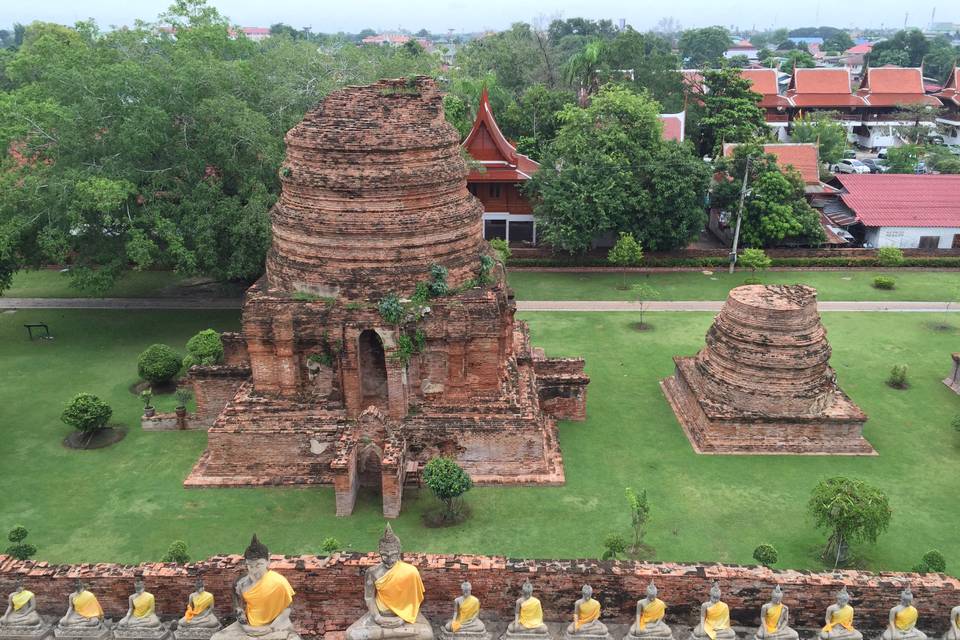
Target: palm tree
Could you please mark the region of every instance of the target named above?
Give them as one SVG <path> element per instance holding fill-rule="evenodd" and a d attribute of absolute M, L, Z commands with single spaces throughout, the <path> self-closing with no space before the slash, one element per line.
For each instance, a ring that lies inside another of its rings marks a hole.
<path fill-rule="evenodd" d="M 578 94 L 579 102 L 581 107 L 586 107 L 589 102 L 589 97 L 599 91 L 599 73 L 604 50 L 604 46 L 602 40 L 594 40 L 586 45 L 583 50 L 571 56 L 564 69 L 567 82 L 579 85 Z"/>

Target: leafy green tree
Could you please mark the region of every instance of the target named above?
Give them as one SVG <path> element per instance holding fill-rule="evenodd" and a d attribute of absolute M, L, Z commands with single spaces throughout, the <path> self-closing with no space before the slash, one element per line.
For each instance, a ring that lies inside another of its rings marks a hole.
<path fill-rule="evenodd" d="M 947 78 L 960 57 L 960 47 L 955 47 L 948 36 L 940 35 L 930 40 L 928 52 L 923 60 L 923 66 L 924 74 L 937 79 L 941 82 L 946 82 Z"/>
<path fill-rule="evenodd" d="M 581 107 L 585 107 L 588 103 L 591 96 L 599 90 L 600 84 L 600 75 L 603 61 L 604 45 L 603 40 L 594 40 L 588 44 L 581 50 L 571 56 L 564 66 L 564 76 L 567 82 L 578 89 L 578 100 Z"/>
<path fill-rule="evenodd" d="M 511 101 L 501 115 L 497 113 L 498 123 L 506 136 L 516 141 L 518 150 L 536 160 L 542 159 L 547 146 L 554 138 L 559 128 L 558 115 L 566 106 L 576 103 L 576 96 L 572 91 L 565 89 L 550 89 L 542 84 L 535 84 L 525 90 L 517 101 Z"/>
<path fill-rule="evenodd" d="M 636 241 L 632 234 L 627 232 L 620 232 L 616 243 L 608 252 L 607 259 L 610 263 L 622 268 L 622 289 L 627 289 L 626 278 L 627 272 L 627 268 L 639 266 L 642 262 L 643 258 L 643 252 L 642 245 Z"/>
<path fill-rule="evenodd" d="M 685 245 L 702 227 L 704 220 L 704 195 L 709 179 L 709 170 L 686 146 L 662 140 L 658 103 L 622 87 L 606 85 L 592 100 L 588 108 L 566 107 L 559 116 L 561 128 L 547 149 L 541 168 L 525 186 L 534 201 L 534 212 L 543 238 L 557 249 L 571 253 L 580 253 L 590 248 L 594 239 L 603 234 L 631 233 L 642 246 L 651 250 L 668 250 Z"/>
<path fill-rule="evenodd" d="M 634 533 L 632 547 L 635 552 L 638 551 L 643 544 L 643 540 L 646 530 L 646 526 L 649 520 L 650 508 L 646 490 L 643 490 L 638 493 L 632 487 L 625 487 L 625 496 L 630 510 L 631 522 Z"/>
<path fill-rule="evenodd" d="M 934 549 L 925 553 L 922 557 L 920 563 L 912 568 L 912 571 L 920 573 L 944 573 L 946 570 L 946 561 L 943 555 L 939 550 Z"/>
<path fill-rule="evenodd" d="M 818 144 L 818 153 L 821 162 L 831 165 L 836 164 L 842 157 L 843 152 L 847 147 L 846 131 L 836 118 L 837 114 L 830 112 L 818 113 L 808 114 L 801 118 L 793 121 L 791 135 L 791 142 Z"/>
<path fill-rule="evenodd" d="M 887 158 L 885 162 L 888 168 L 890 173 L 903 174 L 911 174 L 916 172 L 919 163 L 923 157 L 923 146 L 915 144 L 910 144 L 897 147 L 889 148 L 887 152 Z"/>
<path fill-rule="evenodd" d="M 29 532 L 25 527 L 19 525 L 12 528 L 8 534 L 8 539 L 11 544 L 6 549 L 4 553 L 18 560 L 28 560 L 37 553 L 37 547 L 32 544 L 24 542 Z"/>
<path fill-rule="evenodd" d="M 854 46 L 854 43 L 848 32 L 839 30 L 825 39 L 821 48 L 823 51 L 836 52 L 843 52 Z"/>
<path fill-rule="evenodd" d="M 808 505 L 808 510 L 817 527 L 830 533 L 822 557 L 836 567 L 845 561 L 848 544 L 862 542 L 875 543 L 879 536 L 888 528 L 892 514 L 887 497 L 882 491 L 860 480 L 837 476 L 819 482 L 813 489 Z"/>
<path fill-rule="evenodd" d="M 637 326 L 639 330 L 643 330 L 649 328 L 644 322 L 644 314 L 646 309 L 647 303 L 659 295 L 659 290 L 646 283 L 635 283 L 630 288 L 632 301 L 638 304 L 640 313 L 639 322 Z"/>
<path fill-rule="evenodd" d="M 195 365 L 213 365 L 218 364 L 222 361 L 224 354 L 224 347 L 221 338 L 220 333 L 213 329 L 207 329 L 199 332 L 190 338 L 186 343 L 187 355 L 182 362 L 186 370 Z"/>
<path fill-rule="evenodd" d="M 619 534 L 611 533 L 604 537 L 603 542 L 604 551 L 601 556 L 601 560 L 616 560 L 618 556 L 626 552 L 627 547 L 627 543 L 623 536 Z"/>
<path fill-rule="evenodd" d="M 490 73 L 494 74 L 499 85 L 515 97 L 520 96 L 527 87 L 540 82 L 549 88 L 556 88 L 560 81 L 560 66 L 566 58 L 550 44 L 549 38 L 526 23 L 513 23 L 509 29 L 487 37 L 472 40 L 457 51 L 456 61 L 460 71 L 468 77 L 480 77 Z"/>
<path fill-rule="evenodd" d="M 755 276 L 758 270 L 762 272 L 767 270 L 772 264 L 772 259 L 762 249 L 756 248 L 746 248 L 738 257 L 737 262 L 742 266 L 751 270 L 751 274 Z"/>
<path fill-rule="evenodd" d="M 753 559 L 762 565 L 767 567 L 771 567 L 779 561 L 779 555 L 777 549 L 771 544 L 764 543 L 757 546 L 754 550 L 752 555 Z"/>
<path fill-rule="evenodd" d="M 719 154 L 724 143 L 744 143 L 766 138 L 769 134 L 763 110 L 758 106 L 762 96 L 752 91 L 750 81 L 742 76 L 736 68 L 715 69 L 703 71 L 703 82 L 704 90 L 698 99 L 702 104 L 692 109 L 699 132 L 698 148 L 701 154 Z"/>
<path fill-rule="evenodd" d="M 678 43 L 678 47 L 685 67 L 690 68 L 707 68 L 720 64 L 724 53 L 732 44 L 730 33 L 727 29 L 719 26 L 713 26 L 705 28 L 690 29 L 681 33 Z"/>
<path fill-rule="evenodd" d="M 423 482 L 444 505 L 443 516 L 445 520 L 453 520 L 460 513 L 462 496 L 472 488 L 473 484 L 469 475 L 452 458 L 442 457 L 431 458 L 424 467 L 423 474 Z"/>
<path fill-rule="evenodd" d="M 903 251 L 897 247 L 882 247 L 877 250 L 877 258 L 880 266 L 887 268 L 898 267 L 903 265 L 905 261 Z"/>
<path fill-rule="evenodd" d="M 143 379 L 156 384 L 166 383 L 173 379 L 179 372 L 183 364 L 183 359 L 169 346 L 162 344 L 155 344 L 150 346 L 139 355 L 137 362 L 138 375 Z"/>
<path fill-rule="evenodd" d="M 188 551 L 188 547 L 186 542 L 182 540 L 173 540 L 161 560 L 163 562 L 170 562 L 180 564 L 184 564 L 190 561 L 190 557 Z"/>
<path fill-rule="evenodd" d="M 960 174 L 960 157 L 955 154 L 951 153 L 949 149 L 941 145 L 929 145 L 925 150 L 925 161 L 928 167 L 937 172 L 943 174 Z"/>
<path fill-rule="evenodd" d="M 815 60 L 809 52 L 804 50 L 792 50 L 787 53 L 784 62 L 780 67 L 791 70 L 797 68 L 814 68 L 816 64 Z"/>
<path fill-rule="evenodd" d="M 683 77 L 680 71 L 680 59 L 673 51 L 671 42 L 662 36 L 654 33 L 640 33 L 628 27 L 617 33 L 615 37 L 604 43 L 603 60 L 610 81 L 629 86 L 638 93 L 647 92 L 662 105 L 662 109 L 667 112 L 678 112 L 684 108 L 684 88 Z"/>
<path fill-rule="evenodd" d="M 108 404 L 95 395 L 87 393 L 79 393 L 67 404 L 61 415 L 61 420 L 68 425 L 81 432 L 89 434 L 105 427 L 113 412 Z"/>
<path fill-rule="evenodd" d="M 917 27 L 899 31 L 891 38 L 877 42 L 867 56 L 867 64 L 871 67 L 878 67 L 890 64 L 900 66 L 919 67 L 923 64 L 924 58 L 929 50 L 930 44 L 922 32 Z"/>

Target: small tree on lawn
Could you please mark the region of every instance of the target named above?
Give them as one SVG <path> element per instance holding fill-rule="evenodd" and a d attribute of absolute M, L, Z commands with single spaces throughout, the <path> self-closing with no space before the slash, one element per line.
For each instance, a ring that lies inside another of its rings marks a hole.
<path fill-rule="evenodd" d="M 772 259 L 767 255 L 763 249 L 755 248 L 749 248 L 742 251 L 737 260 L 742 266 L 751 270 L 751 281 L 757 282 L 756 273 L 758 270 L 762 272 L 766 271 L 772 264 Z"/>
<path fill-rule="evenodd" d="M 189 354 L 184 358 L 183 364 L 187 370 L 194 365 L 214 365 L 220 363 L 224 355 L 224 349 L 220 334 L 211 328 L 199 332 L 189 339 L 185 346 Z"/>
<path fill-rule="evenodd" d="M 8 533 L 8 539 L 12 544 L 6 548 L 5 553 L 14 558 L 20 560 L 27 560 L 37 553 L 37 549 L 34 545 L 24 542 L 29 532 L 25 527 L 17 525 Z"/>
<path fill-rule="evenodd" d="M 643 250 L 641 245 L 634 237 L 632 233 L 621 232 L 616 243 L 608 252 L 607 260 L 612 264 L 619 266 L 622 270 L 622 282 L 621 289 L 627 290 L 626 278 L 627 268 L 641 265 L 643 257 Z"/>
<path fill-rule="evenodd" d="M 943 555 L 939 550 L 934 549 L 927 552 L 923 555 L 920 563 L 913 567 L 912 571 L 920 573 L 944 573 L 946 570 L 946 561 Z"/>
<path fill-rule="evenodd" d="M 778 562 L 779 556 L 777 549 L 772 544 L 764 543 L 757 546 L 754 550 L 752 555 L 753 559 L 762 565 L 767 567 L 771 567 Z"/>
<path fill-rule="evenodd" d="M 846 560 L 847 549 L 850 543 L 859 542 L 875 543 L 878 537 L 888 528 L 892 514 L 887 497 L 882 491 L 860 480 L 838 476 L 821 481 L 814 487 L 808 505 L 808 510 L 818 528 L 831 532 L 822 556 L 835 567 Z"/>
<path fill-rule="evenodd" d="M 166 552 L 162 558 L 162 562 L 171 562 L 181 564 L 187 563 L 190 559 L 186 542 L 182 540 L 174 540 L 169 546 Z"/>
<path fill-rule="evenodd" d="M 63 422 L 84 434 L 89 438 L 97 431 L 105 427 L 112 414 L 112 408 L 105 402 L 95 395 L 87 393 L 80 393 L 69 402 L 62 413 L 61 418 Z"/>
<path fill-rule="evenodd" d="M 645 529 L 649 516 L 650 507 L 648 502 L 646 490 L 642 490 L 639 494 L 632 487 L 625 487 L 625 495 L 630 509 L 631 517 L 631 523 L 634 530 L 634 535 L 632 551 L 636 553 L 640 549 L 643 544 L 643 538 L 645 534 Z"/>
<path fill-rule="evenodd" d="M 139 355 L 137 363 L 139 377 L 157 385 L 169 382 L 177 375 L 181 368 L 183 361 L 177 352 L 165 344 L 155 344 L 150 346 Z"/>
<path fill-rule="evenodd" d="M 644 323 L 644 313 L 648 302 L 656 297 L 660 294 L 656 289 L 649 285 L 644 283 L 636 283 L 631 286 L 631 295 L 634 301 L 639 305 L 640 311 L 640 321 L 637 329 L 643 330 L 646 326 Z"/>
<path fill-rule="evenodd" d="M 453 459 L 445 457 L 437 457 L 432 459 L 425 465 L 423 473 L 423 481 L 434 494 L 444 504 L 443 519 L 447 521 L 453 520 L 460 512 L 462 507 L 461 502 L 463 494 L 472 488 L 472 481 L 469 475 Z"/>
<path fill-rule="evenodd" d="M 619 554 L 623 554 L 626 550 L 627 544 L 626 540 L 619 534 L 607 534 L 603 541 L 604 550 L 600 560 L 616 560 Z"/>

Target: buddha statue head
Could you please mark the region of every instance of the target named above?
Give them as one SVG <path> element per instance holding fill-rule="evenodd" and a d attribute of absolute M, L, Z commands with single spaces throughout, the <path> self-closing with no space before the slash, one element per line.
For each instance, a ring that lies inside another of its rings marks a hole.
<path fill-rule="evenodd" d="M 591 586 L 585 584 L 582 586 L 581 593 L 583 600 L 591 600 L 593 593 L 593 591 Z"/>
<path fill-rule="evenodd" d="M 905 607 L 912 606 L 913 600 L 913 595 L 911 589 L 907 586 L 901 593 L 900 604 Z"/>
<path fill-rule="evenodd" d="M 523 584 L 521 588 L 522 595 L 524 598 L 528 598 L 532 597 L 533 591 L 533 585 L 527 579 Z"/>
<path fill-rule="evenodd" d="M 17 593 L 21 592 L 23 589 L 23 579 L 19 576 L 15 579 L 14 584 L 14 592 Z"/>
<path fill-rule="evenodd" d="M 254 533 L 251 541 L 244 553 L 245 562 L 249 577 L 255 582 L 260 580 L 266 573 L 268 569 L 269 550 L 263 543 L 262 544 Z"/>
<path fill-rule="evenodd" d="M 460 584 L 462 592 L 464 597 L 469 597 L 472 592 L 472 586 L 469 581 L 465 581 Z"/>
<path fill-rule="evenodd" d="M 783 596 L 783 592 L 780 585 L 776 585 L 773 590 L 771 594 L 771 601 L 775 604 L 781 604 Z"/>
<path fill-rule="evenodd" d="M 388 523 L 378 543 L 378 550 L 381 557 L 381 561 L 388 569 L 394 566 L 395 563 L 400 560 L 402 551 L 400 540 L 394 533 L 389 523 Z"/>
<path fill-rule="evenodd" d="M 715 603 L 720 601 L 721 597 L 721 592 L 719 582 L 714 581 L 710 590 L 710 602 Z"/>
<path fill-rule="evenodd" d="M 195 584 L 195 590 L 197 593 L 201 593 L 204 591 L 205 587 L 202 577 L 197 577 Z"/>
<path fill-rule="evenodd" d="M 84 581 L 80 578 L 75 580 L 75 592 L 80 593 L 86 590 L 86 585 Z"/>
<path fill-rule="evenodd" d="M 139 594 L 143 592 L 145 588 L 143 577 L 139 575 L 135 577 L 134 584 L 134 589 L 135 593 Z"/>
<path fill-rule="evenodd" d="M 649 600 L 652 601 L 656 599 L 658 595 L 658 590 L 656 586 L 652 580 L 651 580 L 646 589 L 646 595 Z"/>
<path fill-rule="evenodd" d="M 844 607 L 849 603 L 850 599 L 850 595 L 847 590 L 845 585 L 837 594 L 836 599 L 837 603 L 840 607 Z"/>

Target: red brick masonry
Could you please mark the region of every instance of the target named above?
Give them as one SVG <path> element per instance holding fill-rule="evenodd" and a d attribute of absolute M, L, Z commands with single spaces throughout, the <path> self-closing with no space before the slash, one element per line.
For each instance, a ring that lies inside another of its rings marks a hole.
<path fill-rule="evenodd" d="M 907 584 L 912 588 L 920 615 L 919 627 L 938 636 L 947 628 L 950 609 L 960 603 L 960 580 L 940 574 L 876 573 L 845 571 L 832 574 L 713 564 L 699 565 L 624 562 L 520 560 L 484 556 L 407 554 L 403 558 L 420 569 L 426 588 L 425 615 L 436 623 L 448 617 L 461 580 L 469 580 L 482 603 L 484 619 L 509 618 L 521 584 L 528 578 L 533 583 L 548 620 L 566 620 L 582 584 L 590 583 L 604 606 L 603 619 L 628 624 L 650 578 L 654 579 L 668 607 L 667 621 L 692 626 L 713 580 L 719 580 L 735 626 L 758 625 L 758 612 L 775 583 L 785 588 L 785 602 L 791 609 L 791 624 L 804 629 L 822 626 L 824 611 L 842 585 L 851 592 L 858 629 L 881 629 L 890 607 L 897 603 L 900 590 Z M 62 615 L 75 578 L 83 576 L 109 616 L 117 619 L 125 613 L 134 575 L 142 572 L 148 589 L 156 596 L 158 612 L 165 620 L 181 616 L 197 574 L 203 575 L 207 589 L 215 595 L 218 616 L 230 616 L 230 586 L 242 574 L 241 556 L 220 556 L 182 566 L 155 562 L 133 566 L 110 564 L 53 565 L 18 561 L 0 554 L 0 596 L 12 591 L 14 578 L 22 575 L 26 587 L 36 593 L 38 608 L 44 615 Z M 342 630 L 363 614 L 362 571 L 377 561 L 375 555 L 337 554 L 327 559 L 314 556 L 273 557 L 271 567 L 288 577 L 295 590 L 293 620 L 306 639 Z"/>

